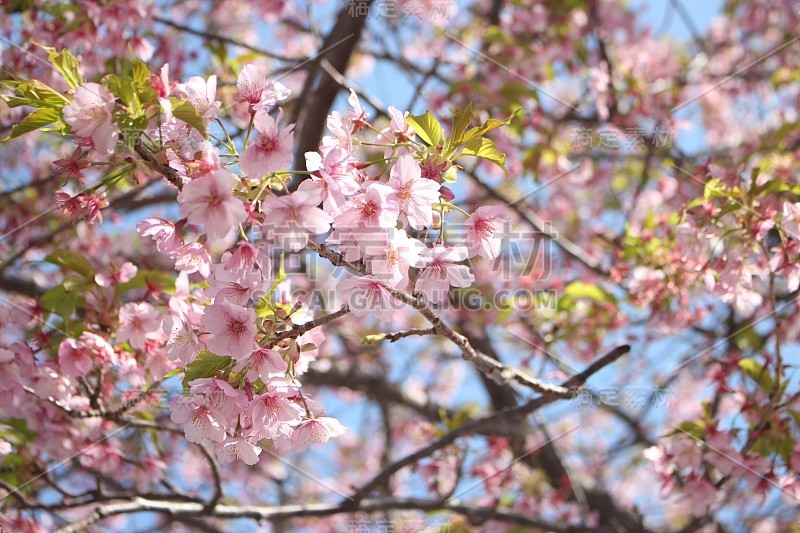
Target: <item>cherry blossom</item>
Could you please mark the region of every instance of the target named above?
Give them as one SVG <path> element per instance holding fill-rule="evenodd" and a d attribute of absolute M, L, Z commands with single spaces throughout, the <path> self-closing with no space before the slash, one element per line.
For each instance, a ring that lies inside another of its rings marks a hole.
<path fill-rule="evenodd" d="M 143 349 L 147 339 L 155 340 L 161 338 L 161 318 L 157 310 L 150 304 L 146 302 L 131 302 L 123 305 L 120 309 L 119 314 L 120 325 L 117 330 L 116 337 L 117 341 L 128 341 L 133 349 Z"/>
<path fill-rule="evenodd" d="M 175 263 L 175 269 L 189 274 L 197 272 L 204 278 L 209 277 L 211 270 L 211 260 L 207 250 L 202 244 L 194 242 L 184 245 L 174 251 Z"/>
<path fill-rule="evenodd" d="M 314 444 L 326 443 L 331 438 L 337 437 L 345 433 L 346 429 L 339 421 L 334 418 L 326 417 L 317 417 L 319 418 L 307 419 L 300 423 L 294 430 L 291 437 L 292 450 L 296 452 L 302 451 Z"/>
<path fill-rule="evenodd" d="M 240 460 L 248 465 L 255 465 L 262 450 L 260 447 L 254 444 L 243 437 L 232 437 L 228 436 L 226 440 L 216 445 L 216 455 L 218 460 L 223 464 L 230 463 L 236 460 Z"/>
<path fill-rule="evenodd" d="M 265 212 L 264 223 L 262 228 L 266 241 L 270 243 L 276 243 L 283 248 L 290 251 L 298 251 L 307 245 L 309 233 L 316 234 L 321 234 L 328 231 L 332 220 L 329 214 L 318 208 L 319 198 L 305 191 L 299 191 L 283 196 L 270 196 L 264 200 L 263 207 Z"/>
<path fill-rule="evenodd" d="M 271 173 L 287 168 L 292 162 L 292 148 L 294 140 L 293 125 L 283 128 L 279 127 L 280 115 L 277 120 L 264 112 L 257 112 L 254 119 L 253 125 L 258 135 L 241 155 L 239 165 L 242 171 L 251 178 L 260 178 Z"/>
<path fill-rule="evenodd" d="M 364 244 L 365 255 L 371 258 L 369 262 L 373 276 L 383 279 L 392 286 L 404 287 L 408 282 L 409 267 L 420 268 L 423 264 L 419 256 L 426 249 L 424 244 L 416 239 L 410 238 L 404 230 L 392 230 L 387 234 L 381 234 L 382 239 L 375 241 L 363 240 Z"/>
<path fill-rule="evenodd" d="M 493 206 L 481 206 L 473 214 L 468 217 L 465 223 L 464 244 L 467 248 L 470 257 L 478 255 L 488 260 L 495 259 L 499 254 L 503 236 L 504 224 L 508 223 L 507 219 L 503 218 L 503 212 L 501 208 Z"/>
<path fill-rule="evenodd" d="M 396 302 L 383 279 L 373 276 L 350 277 L 340 281 L 337 287 L 341 300 L 348 305 L 354 316 L 366 316 L 374 313 L 378 319 L 386 322 L 390 321 L 395 311 Z"/>
<path fill-rule="evenodd" d="M 238 359 L 246 358 L 252 353 L 254 346 L 254 338 L 256 333 L 255 316 L 253 309 L 241 307 L 226 301 L 219 301 L 206 308 L 203 317 L 203 323 L 212 336 L 207 343 L 209 350 L 220 355 L 228 355 Z"/>
<path fill-rule="evenodd" d="M 357 228 L 362 226 L 371 227 L 390 228 L 396 225 L 399 214 L 399 207 L 395 201 L 390 199 L 394 192 L 392 188 L 382 183 L 372 182 L 366 185 L 365 192 L 352 198 L 343 206 L 342 211 L 333 219 L 333 227 L 337 229 L 348 228 Z"/>
<path fill-rule="evenodd" d="M 378 143 L 399 144 L 403 145 L 394 148 L 388 146 L 385 150 L 385 156 L 390 157 L 393 152 L 399 155 L 412 153 L 412 148 L 403 144 L 407 143 L 416 139 L 416 136 L 413 128 L 406 122 L 405 118 L 409 113 L 404 113 L 393 106 L 389 106 L 388 111 L 391 118 L 389 127 L 384 129 L 376 139 Z"/>
<path fill-rule="evenodd" d="M 178 198 L 181 216 L 187 217 L 190 223 L 204 225 L 205 231 L 209 238 L 216 239 L 224 237 L 231 229 L 246 220 L 247 214 L 241 201 L 234 196 L 233 189 L 236 182 L 235 177 L 232 173 L 224 170 L 218 170 L 210 174 L 193 180 L 183 188 Z"/>
<path fill-rule="evenodd" d="M 190 363 L 199 351 L 199 340 L 191 324 L 185 316 L 179 316 L 171 315 L 164 318 L 163 327 L 163 331 L 168 337 L 166 344 L 166 350 L 167 354 L 170 359 L 177 360 L 186 365 Z"/>
<path fill-rule="evenodd" d="M 782 227 L 791 238 L 800 239 L 800 203 L 796 203 L 784 202 L 783 207 Z"/>
<path fill-rule="evenodd" d="M 185 432 L 186 439 L 195 443 L 201 443 L 206 439 L 220 443 L 226 439 L 225 422 L 225 417 L 211 405 L 210 400 L 203 395 L 194 394 L 189 396 L 181 396 L 174 398 L 170 404 L 171 412 L 170 419 L 177 424 L 182 425 Z"/>
<path fill-rule="evenodd" d="M 120 130 L 113 120 L 113 114 L 115 106 L 115 96 L 99 83 L 88 82 L 83 84 L 76 89 L 73 101 L 63 108 L 64 121 L 71 126 L 74 134 L 85 137 L 91 137 L 95 149 L 102 155 L 111 155 L 118 139 Z"/>
<path fill-rule="evenodd" d="M 174 90 L 175 93 L 185 98 L 195 107 L 202 118 L 206 121 L 213 120 L 217 115 L 221 102 L 216 100 L 217 79 L 215 75 L 211 75 L 207 80 L 198 76 L 193 76 L 188 79 L 186 83 L 177 84 Z"/>
<path fill-rule="evenodd" d="M 247 408 L 247 415 L 251 421 L 253 426 L 252 432 L 255 437 L 273 439 L 280 435 L 289 435 L 293 432 L 292 425 L 300 422 L 303 409 L 290 399 L 296 394 L 296 389 L 289 383 L 281 379 L 273 379 L 266 383 L 267 387 L 267 392 L 254 397 Z"/>
<path fill-rule="evenodd" d="M 278 81 L 267 81 L 264 71 L 259 67 L 251 64 L 243 65 L 242 70 L 237 79 L 237 86 L 240 95 L 244 100 L 250 104 L 255 111 L 265 110 L 269 107 L 274 105 L 278 102 L 287 99 L 291 91 Z"/>
<path fill-rule="evenodd" d="M 468 287 L 476 280 L 468 266 L 455 264 L 465 260 L 468 256 L 467 248 L 462 246 L 447 247 L 437 243 L 433 248 L 425 249 L 420 255 L 420 259 L 424 267 L 415 284 L 414 291 L 424 295 L 430 302 L 441 303 L 447 300 L 450 287 Z"/>
<path fill-rule="evenodd" d="M 387 184 L 396 191 L 389 198 L 397 203 L 401 212 L 407 220 L 411 227 L 418 230 L 432 225 L 433 214 L 432 205 L 439 201 L 439 185 L 434 181 L 422 178 L 420 168 L 416 161 L 410 156 L 402 156 L 395 163 L 390 173 L 391 178 Z"/>
<path fill-rule="evenodd" d="M 164 254 L 171 255 L 183 244 L 183 240 L 177 231 L 173 223 L 159 218 L 148 218 L 139 222 L 136 227 L 138 233 L 143 237 L 150 237 L 154 240 L 159 251 Z"/>

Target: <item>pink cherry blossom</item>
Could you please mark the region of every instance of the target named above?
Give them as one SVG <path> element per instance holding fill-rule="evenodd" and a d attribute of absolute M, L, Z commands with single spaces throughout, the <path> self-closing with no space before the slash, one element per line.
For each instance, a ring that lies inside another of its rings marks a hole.
<path fill-rule="evenodd" d="M 236 182 L 234 175 L 226 170 L 219 170 L 212 173 L 193 180 L 183 188 L 178 198 L 181 216 L 187 217 L 191 224 L 204 224 L 206 233 L 210 239 L 218 239 L 223 237 L 239 224 L 243 223 L 248 218 L 242 201 L 235 197 L 232 190 Z"/>
<path fill-rule="evenodd" d="M 359 186 L 358 175 L 355 167 L 356 159 L 346 150 L 337 146 L 321 147 L 322 154 L 315 152 L 309 152 L 305 153 L 307 171 L 317 172 L 328 182 L 330 187 L 334 187 L 343 194 L 349 196 L 358 192 Z"/>
<path fill-rule="evenodd" d="M 483 206 L 476 209 L 467 219 L 465 223 L 466 227 L 463 238 L 470 257 L 478 255 L 490 261 L 499 255 L 502 241 L 504 225 L 509 221 L 503 217 L 503 210 L 496 206 Z"/>
<path fill-rule="evenodd" d="M 166 343 L 166 349 L 167 355 L 170 359 L 179 361 L 185 365 L 189 364 L 194 358 L 199 351 L 199 342 L 196 333 L 186 317 L 182 316 L 171 315 L 164 318 L 163 331 L 168 337 Z"/>
<path fill-rule="evenodd" d="M 215 75 L 212 75 L 206 80 L 198 76 L 193 76 L 188 79 L 186 83 L 178 84 L 174 91 L 176 95 L 189 101 L 197 110 L 203 120 L 207 122 L 216 118 L 221 102 L 216 100 L 216 93 L 217 79 Z"/>
<path fill-rule="evenodd" d="M 261 275 L 262 279 L 266 280 L 272 278 L 272 262 L 268 253 L 261 247 L 247 241 L 238 242 L 234 251 L 226 260 L 223 256 L 224 269 L 234 274 L 238 277 L 246 277 L 257 268 Z"/>
<path fill-rule="evenodd" d="M 377 143 L 398 144 L 416 140 L 414 129 L 406 122 L 405 117 L 409 115 L 408 111 L 404 113 L 392 106 L 389 106 L 390 126 L 382 130 L 380 135 L 375 139 Z M 384 156 L 388 158 L 394 153 L 398 155 L 403 155 L 413 153 L 414 149 L 409 146 L 399 146 L 395 147 L 386 147 Z"/>
<path fill-rule="evenodd" d="M 138 268 L 130 262 L 126 262 L 118 267 L 115 265 L 109 265 L 109 273 L 105 274 L 100 272 L 95 275 L 95 282 L 102 287 L 109 287 L 117 284 L 129 282 L 136 275 Z"/>
<path fill-rule="evenodd" d="M 271 349 L 259 348 L 248 358 L 241 361 L 235 366 L 234 371 L 240 371 L 247 368 L 247 379 L 254 382 L 259 378 L 266 383 L 272 378 L 279 377 L 285 373 L 287 369 L 287 364 L 283 359 L 280 353 Z"/>
<path fill-rule="evenodd" d="M 157 248 L 162 254 L 170 255 L 176 251 L 183 243 L 181 236 L 177 231 L 173 223 L 159 218 L 148 218 L 137 223 L 136 229 L 140 236 L 145 237 L 151 237 L 156 243 Z"/>
<path fill-rule="evenodd" d="M 300 422 L 303 410 L 299 405 L 290 399 L 297 394 L 297 389 L 292 383 L 281 378 L 271 380 L 267 384 L 267 392 L 254 397 L 247 408 L 247 415 L 252 423 L 254 437 L 273 439 L 279 435 L 291 435 L 292 425 Z"/>
<path fill-rule="evenodd" d="M 197 272 L 205 279 L 210 275 L 211 263 L 211 259 L 205 247 L 197 242 L 184 245 L 179 248 L 174 252 L 175 262 L 175 268 L 180 271 L 189 274 Z"/>
<path fill-rule="evenodd" d="M 222 443 L 217 444 L 215 450 L 217 458 L 221 464 L 225 464 L 230 463 L 238 459 L 249 465 L 255 465 L 262 450 L 261 448 L 243 437 L 232 437 L 228 436 Z"/>
<path fill-rule="evenodd" d="M 683 493 L 681 500 L 687 507 L 690 513 L 696 516 L 702 516 L 708 513 L 709 509 L 717 500 L 717 489 L 710 482 L 703 478 L 697 478 L 687 481 L 683 488 Z"/>
<path fill-rule="evenodd" d="M 260 288 L 262 284 L 262 278 L 259 272 L 254 270 L 242 273 L 225 269 L 225 265 L 218 264 L 213 266 L 213 272 L 208 279 L 209 285 L 204 291 L 204 294 L 210 298 L 214 298 L 218 301 L 228 301 L 237 305 L 242 306 L 246 304 L 254 294 L 256 290 Z"/>
<path fill-rule="evenodd" d="M 278 81 L 267 81 L 264 70 L 257 66 L 250 64 L 245 64 L 237 79 L 237 88 L 242 99 L 250 104 L 254 110 L 265 110 L 269 107 L 275 105 L 278 101 L 285 100 L 290 94 L 290 90 Z"/>
<path fill-rule="evenodd" d="M 19 385 L 20 379 L 20 369 L 14 353 L 10 350 L 0 348 L 0 391 L 8 391 Z M 72 360 L 66 360 L 67 369 L 71 369 L 78 375 L 80 375 L 81 368 L 76 368 Z M 80 361 L 83 365 L 87 364 L 83 361 Z M 67 370 L 63 368 L 65 376 Z M 61 347 L 59 347 L 59 355 L 61 352 Z M 88 372 L 88 368 L 84 369 Z M 89 365 L 92 363 L 89 360 Z"/>
<path fill-rule="evenodd" d="M 364 243 L 376 243 L 379 245 L 385 243 L 385 232 L 379 228 L 367 228 L 363 226 L 359 228 L 335 230 L 326 238 L 326 243 L 332 245 L 336 245 L 345 260 L 351 262 L 361 259 L 363 256 Z"/>
<path fill-rule="evenodd" d="M 347 430 L 338 420 L 328 417 L 319 417 L 305 420 L 295 427 L 291 437 L 292 451 L 297 452 L 303 451 L 313 444 L 327 443 L 329 439 L 343 435 Z"/>
<path fill-rule="evenodd" d="M 204 325 L 213 336 L 207 343 L 209 350 L 219 355 L 229 355 L 236 359 L 242 359 L 248 357 L 254 349 L 254 340 L 256 332 L 255 315 L 253 309 L 247 309 L 226 301 L 219 301 L 206 308 L 202 320 Z"/>
<path fill-rule="evenodd" d="M 223 442 L 226 437 L 225 425 L 226 421 L 224 415 L 214 408 L 208 398 L 201 394 L 193 394 L 189 396 L 178 396 L 170 402 L 171 413 L 170 417 L 173 422 L 183 427 L 187 441 L 201 444 L 205 438 L 217 442 Z"/>
<path fill-rule="evenodd" d="M 385 281 L 375 276 L 368 275 L 359 277 L 353 277 L 342 280 L 337 286 L 337 290 L 342 301 L 349 306 L 352 313 L 356 316 L 366 316 L 374 312 L 378 319 L 386 322 L 390 321 L 398 306 L 398 302 L 394 298 L 388 288 Z"/>
<path fill-rule="evenodd" d="M 120 130 L 113 121 L 113 115 L 115 104 L 115 96 L 100 84 L 89 82 L 77 87 L 73 100 L 63 108 L 64 121 L 72 128 L 73 134 L 85 137 L 91 137 L 96 150 L 103 155 L 108 155 L 112 153 L 118 139 Z"/>
<path fill-rule="evenodd" d="M 782 226 L 787 235 L 795 239 L 800 239 L 800 202 L 796 203 L 784 202 L 783 209 Z"/>
<path fill-rule="evenodd" d="M 131 302 L 121 306 L 119 314 L 120 322 L 116 336 L 117 341 L 128 341 L 133 349 L 144 349 L 146 339 L 154 340 L 161 338 L 161 321 L 159 313 L 151 304 L 144 302 Z"/>
<path fill-rule="evenodd" d="M 85 345 L 79 341 L 73 339 L 67 338 L 60 344 L 58 349 L 59 363 L 64 375 L 71 377 L 81 377 L 86 375 L 91 368 L 93 363 L 91 355 Z"/>
<path fill-rule="evenodd" d="M 363 108 L 360 103 L 358 96 L 354 89 L 351 88 L 348 98 L 348 102 L 351 106 L 351 110 L 346 111 L 342 114 L 346 119 L 350 121 L 352 130 L 353 132 L 357 132 L 364 128 L 367 124 L 369 115 Z"/>
<path fill-rule="evenodd" d="M 420 255 L 426 248 L 422 242 L 416 239 L 410 238 L 404 230 L 392 229 L 381 243 L 368 244 L 364 245 L 365 254 L 370 258 L 369 262 L 372 274 L 393 286 L 405 286 L 408 281 L 409 268 L 422 266 Z"/>
<path fill-rule="evenodd" d="M 390 199 L 395 190 L 384 184 L 376 182 L 372 182 L 367 185 L 365 192 L 349 200 L 338 215 L 334 218 L 333 227 L 337 229 L 348 228 L 369 227 L 390 228 L 395 226 L 399 215 L 399 207 L 395 201 Z"/>
<path fill-rule="evenodd" d="M 425 268 L 417 279 L 415 286 L 415 292 L 422 294 L 430 301 L 436 303 L 441 303 L 447 300 L 450 287 L 469 287 L 475 279 L 468 266 L 455 264 L 468 258 L 468 252 L 465 246 L 448 247 L 438 244 L 431 248 L 423 251 L 420 256 Z"/>
<path fill-rule="evenodd" d="M 189 383 L 192 394 L 200 394 L 205 396 L 211 406 L 224 416 L 226 428 L 231 428 L 235 426 L 243 410 L 248 404 L 248 400 L 247 395 L 244 390 L 234 387 L 223 379 L 211 378 L 198 378 Z"/>
<path fill-rule="evenodd" d="M 286 168 L 291 164 L 293 156 L 292 152 L 294 140 L 294 124 L 282 129 L 279 124 L 280 114 L 277 121 L 265 112 L 257 112 L 254 119 L 253 125 L 258 134 L 256 138 L 242 154 L 239 160 L 239 167 L 248 177 L 256 179 Z"/>
<path fill-rule="evenodd" d="M 412 157 L 407 155 L 399 158 L 395 163 L 390 172 L 390 179 L 387 184 L 395 190 L 389 198 L 397 203 L 401 212 L 407 219 L 410 226 L 418 230 L 431 226 L 433 217 L 432 206 L 439 201 L 439 184 L 434 181 L 422 178 L 419 165 Z"/>
<path fill-rule="evenodd" d="M 301 250 L 307 245 L 309 232 L 313 234 L 321 234 L 329 231 L 332 220 L 330 215 L 317 207 L 320 199 L 306 192 L 298 191 L 284 196 L 271 195 L 264 199 L 263 208 L 265 215 L 262 228 L 266 242 L 274 242 L 286 250 L 293 251 Z"/>

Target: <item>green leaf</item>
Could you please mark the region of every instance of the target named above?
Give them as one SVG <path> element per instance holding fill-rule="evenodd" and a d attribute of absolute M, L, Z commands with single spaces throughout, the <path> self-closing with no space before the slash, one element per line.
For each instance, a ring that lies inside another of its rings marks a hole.
<path fill-rule="evenodd" d="M 12 127 L 10 135 L 0 140 L 1 143 L 20 136 L 40 129 L 60 119 L 60 112 L 52 108 L 41 108 L 33 111 L 20 122 Z"/>
<path fill-rule="evenodd" d="M 406 122 L 410 124 L 416 133 L 430 146 L 436 146 L 442 143 L 443 137 L 443 131 L 440 123 L 429 111 L 422 115 L 410 116 L 406 118 Z"/>
<path fill-rule="evenodd" d="M 128 77 L 120 77 L 110 73 L 103 78 L 103 83 L 109 91 L 118 97 L 121 101 L 125 103 L 133 117 L 138 117 L 143 112 L 141 104 L 132 78 Z"/>
<path fill-rule="evenodd" d="M 470 125 L 472 117 L 472 104 L 470 101 L 462 112 L 458 110 L 453 111 L 453 127 L 448 142 L 448 152 L 452 152 L 454 149 L 462 144 L 462 138 L 468 126 Z"/>
<path fill-rule="evenodd" d="M 76 310 L 81 301 L 81 298 L 78 292 L 68 291 L 63 284 L 59 284 L 46 292 L 40 297 L 39 302 L 41 307 L 63 318 L 65 323 Z"/>
<path fill-rule="evenodd" d="M 704 197 L 706 200 L 717 197 L 725 197 L 729 196 L 729 195 L 719 178 L 712 178 L 705 184 L 704 191 Z"/>
<path fill-rule="evenodd" d="M 757 333 L 752 325 L 738 330 L 732 337 L 733 344 L 740 350 L 748 352 L 756 352 L 762 348 L 766 343 L 766 339 L 761 335 Z"/>
<path fill-rule="evenodd" d="M 483 138 L 478 138 L 467 143 L 464 147 L 461 155 L 479 157 L 494 163 L 506 173 L 505 164 L 505 155 L 499 152 L 495 144 L 491 139 Z"/>
<path fill-rule="evenodd" d="M 94 277 L 95 271 L 88 259 L 82 255 L 68 250 L 56 250 L 47 256 L 44 261 L 58 266 L 62 268 L 76 272 L 84 276 L 85 278 L 90 279 Z"/>
<path fill-rule="evenodd" d="M 773 381 L 769 373 L 765 367 L 753 359 L 749 358 L 746 358 L 739 361 L 738 366 L 741 371 L 759 385 L 760 388 L 768 395 L 772 393 L 774 386 Z"/>
<path fill-rule="evenodd" d="M 386 338 L 387 334 L 385 333 L 380 333 L 376 334 L 372 334 L 366 335 L 360 339 L 360 344 L 365 344 L 369 345 L 378 343 L 382 341 Z"/>
<path fill-rule="evenodd" d="M 85 82 L 79 71 L 79 64 L 76 58 L 66 49 L 59 52 L 54 48 L 48 47 L 43 47 L 47 50 L 49 60 L 54 67 L 60 72 L 67 82 L 73 89 Z"/>
<path fill-rule="evenodd" d="M 3 80 L 0 85 L 5 88 L 14 91 L 15 95 L 1 95 L 0 97 L 6 102 L 9 107 L 13 108 L 25 105 L 37 108 L 45 108 L 62 109 L 70 100 L 56 90 L 37 80 L 27 80 L 20 78 L 10 80 Z"/>
<path fill-rule="evenodd" d="M 139 289 L 146 289 L 158 292 L 164 292 L 170 294 L 174 293 L 175 289 L 175 280 L 173 277 L 158 271 L 146 270 L 138 270 L 136 275 L 130 281 L 117 285 L 115 288 L 116 293 L 120 295 L 127 291 Z"/>
<path fill-rule="evenodd" d="M 577 299 L 588 299 L 603 302 L 612 302 L 616 301 L 613 295 L 596 285 L 580 281 L 574 281 L 566 286 L 562 294 L 566 297 Z"/>
<path fill-rule="evenodd" d="M 206 132 L 205 125 L 196 108 L 189 102 L 185 100 L 179 100 L 175 98 L 171 98 L 172 104 L 172 112 L 175 117 L 194 128 L 204 136 L 202 137 L 206 137 Z"/>
<path fill-rule="evenodd" d="M 228 356 L 220 356 L 208 351 L 202 351 L 197 356 L 186 368 L 183 383 L 184 387 L 188 387 L 189 383 L 196 379 L 213 377 L 231 363 L 232 358 Z"/>
<path fill-rule="evenodd" d="M 503 121 L 491 118 L 485 122 L 482 126 L 476 127 L 466 131 L 461 140 L 462 143 L 466 143 L 484 135 L 489 132 L 502 126 L 509 125 L 519 110 L 519 108 Z"/>
<path fill-rule="evenodd" d="M 662 436 L 662 438 L 681 434 L 687 434 L 697 439 L 700 439 L 707 424 L 702 420 L 694 420 L 692 421 L 688 421 L 678 424 L 676 429 Z"/>
<path fill-rule="evenodd" d="M 613 295 L 595 284 L 587 283 L 580 281 L 574 281 L 565 287 L 562 294 L 557 303 L 557 309 L 563 311 L 570 310 L 575 304 L 576 300 L 588 300 L 603 303 L 615 303 L 616 299 Z"/>
<path fill-rule="evenodd" d="M 0 434 L 6 435 L 14 434 L 21 439 L 27 441 L 31 441 L 36 437 L 36 433 L 28 428 L 26 420 L 21 418 L 11 418 L 2 420 L 2 424 L 8 426 L 10 429 L 1 431 Z"/>
<path fill-rule="evenodd" d="M 144 85 L 148 83 L 151 78 L 151 74 L 147 66 L 144 62 L 140 60 L 133 61 L 132 70 L 132 75 L 133 79 L 136 84 Z"/>
<path fill-rule="evenodd" d="M 177 368 L 163 375 L 162 380 L 166 380 L 167 379 L 181 374 L 185 372 L 185 368 Z"/>

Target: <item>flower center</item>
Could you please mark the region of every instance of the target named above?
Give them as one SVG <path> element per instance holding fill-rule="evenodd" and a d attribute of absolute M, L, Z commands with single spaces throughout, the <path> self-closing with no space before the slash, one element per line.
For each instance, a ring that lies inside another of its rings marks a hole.
<path fill-rule="evenodd" d="M 229 327 L 231 334 L 237 337 L 241 337 L 245 330 L 245 326 L 243 322 L 238 320 L 235 320 L 230 323 Z"/>
<path fill-rule="evenodd" d="M 259 148 L 262 153 L 268 153 L 272 152 L 275 148 L 277 143 L 275 139 L 270 136 L 264 136 L 260 144 Z"/>

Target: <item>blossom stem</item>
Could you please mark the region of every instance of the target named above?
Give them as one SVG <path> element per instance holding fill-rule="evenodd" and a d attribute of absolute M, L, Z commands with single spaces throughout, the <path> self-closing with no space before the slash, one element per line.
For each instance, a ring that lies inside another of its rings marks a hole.
<path fill-rule="evenodd" d="M 249 139 L 251 134 L 253 125 L 254 123 L 255 111 L 251 109 L 250 112 L 250 117 L 246 134 L 244 142 L 244 149 L 246 150 L 248 146 Z"/>

